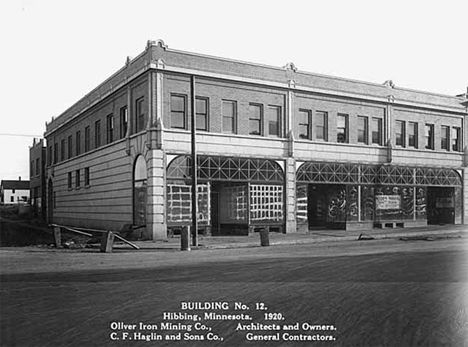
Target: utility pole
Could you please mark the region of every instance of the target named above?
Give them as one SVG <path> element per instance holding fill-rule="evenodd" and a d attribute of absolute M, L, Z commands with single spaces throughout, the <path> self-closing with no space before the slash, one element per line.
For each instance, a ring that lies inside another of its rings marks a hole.
<path fill-rule="evenodd" d="M 195 76 L 192 75 L 191 78 L 191 165 L 192 187 L 192 245 L 197 247 L 198 243 L 198 228 L 197 217 L 198 213 L 197 192 L 197 164 L 196 141 L 196 105 Z"/>

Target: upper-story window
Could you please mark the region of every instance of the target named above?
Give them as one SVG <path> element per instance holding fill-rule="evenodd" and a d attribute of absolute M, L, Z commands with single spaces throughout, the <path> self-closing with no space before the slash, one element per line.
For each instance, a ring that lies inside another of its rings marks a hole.
<path fill-rule="evenodd" d="M 414 122 L 409 122 L 408 125 L 408 147 L 417 148 L 418 148 L 418 123 Z"/>
<path fill-rule="evenodd" d="M 97 148 L 101 146 L 101 124 L 100 120 L 99 120 L 95 122 L 95 148 Z"/>
<path fill-rule="evenodd" d="M 86 126 L 85 129 L 85 152 L 88 152 L 91 148 L 91 142 L 90 135 L 91 137 L 90 130 L 90 126 Z"/>
<path fill-rule="evenodd" d="M 382 119 L 378 118 L 372 118 L 372 144 L 382 145 Z"/>
<path fill-rule="evenodd" d="M 451 138 L 452 148 L 453 151 L 461 151 L 461 128 L 459 127 L 453 127 L 452 130 L 452 134 Z"/>
<path fill-rule="evenodd" d="M 82 132 L 78 131 L 76 133 L 76 154 L 77 156 L 81 154 L 81 133 Z"/>
<path fill-rule="evenodd" d="M 323 111 L 316 111 L 315 114 L 315 132 L 316 140 L 318 140 L 327 141 L 328 123 L 328 113 Z"/>
<path fill-rule="evenodd" d="M 368 117 L 362 116 L 358 116 L 358 143 L 362 143 L 367 144 L 368 142 Z"/>
<path fill-rule="evenodd" d="M 225 100 L 223 100 L 222 105 L 222 131 L 225 133 L 236 133 L 237 117 L 237 106 L 235 101 Z"/>
<path fill-rule="evenodd" d="M 145 129 L 145 123 L 144 102 L 144 98 L 142 97 L 136 100 L 136 131 L 134 132 L 139 132 Z"/>
<path fill-rule="evenodd" d="M 281 107 L 279 106 L 268 106 L 267 118 L 268 126 L 268 136 L 276 137 L 280 137 L 281 131 Z"/>
<path fill-rule="evenodd" d="M 114 116 L 111 114 L 107 116 L 107 142 L 108 144 L 113 142 L 114 140 Z"/>
<path fill-rule="evenodd" d="M 61 139 L 60 152 L 60 160 L 63 161 L 65 160 L 65 139 Z"/>
<path fill-rule="evenodd" d="M 450 134 L 450 127 L 448 126 L 441 126 L 441 149 L 446 150 L 448 151 L 450 148 L 450 144 L 449 140 Z"/>
<path fill-rule="evenodd" d="M 395 142 L 396 146 L 406 147 L 405 146 L 405 122 L 403 121 L 396 121 L 395 130 L 395 136 L 396 134 Z"/>
<path fill-rule="evenodd" d="M 261 135 L 263 112 L 262 105 L 256 104 L 250 104 L 249 107 L 249 134 L 252 135 Z"/>
<path fill-rule="evenodd" d="M 186 96 L 182 95 L 171 95 L 171 128 L 186 129 Z"/>
<path fill-rule="evenodd" d="M 85 186 L 89 186 L 90 184 L 90 178 L 89 167 L 86 167 L 84 170 L 84 184 Z"/>
<path fill-rule="evenodd" d="M 71 189 L 72 187 L 72 172 L 68 172 L 68 188 Z"/>
<path fill-rule="evenodd" d="M 425 148 L 428 149 L 434 149 L 434 125 L 432 124 L 426 124 L 425 127 Z"/>
<path fill-rule="evenodd" d="M 30 178 L 34 177 L 34 161 L 35 160 L 31 161 L 30 166 Z"/>
<path fill-rule="evenodd" d="M 338 114 L 337 117 L 337 142 L 340 143 L 346 143 L 349 141 L 348 138 L 348 115 L 346 114 Z"/>
<path fill-rule="evenodd" d="M 80 170 L 78 170 L 80 169 L 76 170 L 76 176 L 75 185 L 76 187 L 80 187 L 81 184 L 80 179 Z"/>
<path fill-rule="evenodd" d="M 41 173 L 40 159 L 38 158 L 36 158 L 36 175 L 40 175 Z"/>
<path fill-rule="evenodd" d="M 311 111 L 309 110 L 305 110 L 301 109 L 299 110 L 298 119 L 298 137 L 301 139 L 311 139 L 310 133 L 311 119 Z"/>
<path fill-rule="evenodd" d="M 68 159 L 72 158 L 73 154 L 72 148 L 73 148 L 72 136 L 70 136 L 72 135 L 68 136 Z"/>
<path fill-rule="evenodd" d="M 207 131 L 208 131 L 208 112 L 209 108 L 208 99 L 206 98 L 197 97 L 196 100 L 196 130 Z"/>
<path fill-rule="evenodd" d="M 126 135 L 128 127 L 128 110 L 127 106 L 123 106 L 125 107 L 120 108 L 120 139 L 124 138 Z"/>
<path fill-rule="evenodd" d="M 58 144 L 56 141 L 54 144 L 54 163 L 55 165 L 58 161 Z"/>

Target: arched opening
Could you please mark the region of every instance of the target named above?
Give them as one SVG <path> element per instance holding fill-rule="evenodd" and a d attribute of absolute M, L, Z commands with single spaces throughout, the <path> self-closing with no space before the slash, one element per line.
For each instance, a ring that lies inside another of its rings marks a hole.
<path fill-rule="evenodd" d="M 53 190 L 53 186 L 52 179 L 50 178 L 47 185 L 48 189 L 47 199 L 48 197 L 47 206 L 47 220 L 49 224 L 52 223 L 53 223 L 53 213 L 54 203 L 53 199 L 54 197 Z"/>
<path fill-rule="evenodd" d="M 133 224 L 139 226 L 146 225 L 147 205 L 147 167 L 146 162 L 143 156 L 139 155 L 136 160 L 134 165 L 133 176 Z"/>

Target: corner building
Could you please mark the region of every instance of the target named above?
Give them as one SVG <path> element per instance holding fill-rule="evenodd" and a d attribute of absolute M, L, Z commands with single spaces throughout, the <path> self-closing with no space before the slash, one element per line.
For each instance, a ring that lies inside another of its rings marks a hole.
<path fill-rule="evenodd" d="M 191 223 L 191 126 L 192 98 L 195 104 L 198 192 L 198 221 L 200 230 L 208 234 L 247 234 L 260 227 L 287 233 L 318 228 L 354 229 L 398 225 L 408 227 L 433 223 L 468 224 L 467 125 L 466 95 L 450 96 L 398 88 L 390 80 L 381 85 L 303 72 L 290 63 L 282 68 L 259 65 L 169 49 L 162 41 L 149 41 L 144 52 L 132 60 L 128 59 L 124 67 L 47 125 L 47 169 L 48 219 L 56 223 L 80 227 L 120 230 L 124 224 L 147 227 L 136 230 L 137 237 L 148 239 L 164 239 L 172 230 Z"/>

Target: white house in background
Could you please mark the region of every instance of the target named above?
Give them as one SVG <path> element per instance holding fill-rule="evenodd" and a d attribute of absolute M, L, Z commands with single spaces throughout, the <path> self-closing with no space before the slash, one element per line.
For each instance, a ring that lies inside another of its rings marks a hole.
<path fill-rule="evenodd" d="M 19 180 L 1 180 L 0 190 L 1 202 L 3 204 L 13 204 L 28 203 L 30 195 L 30 188 L 29 186 L 30 182 L 21 180 L 21 177 L 19 177 Z"/>

